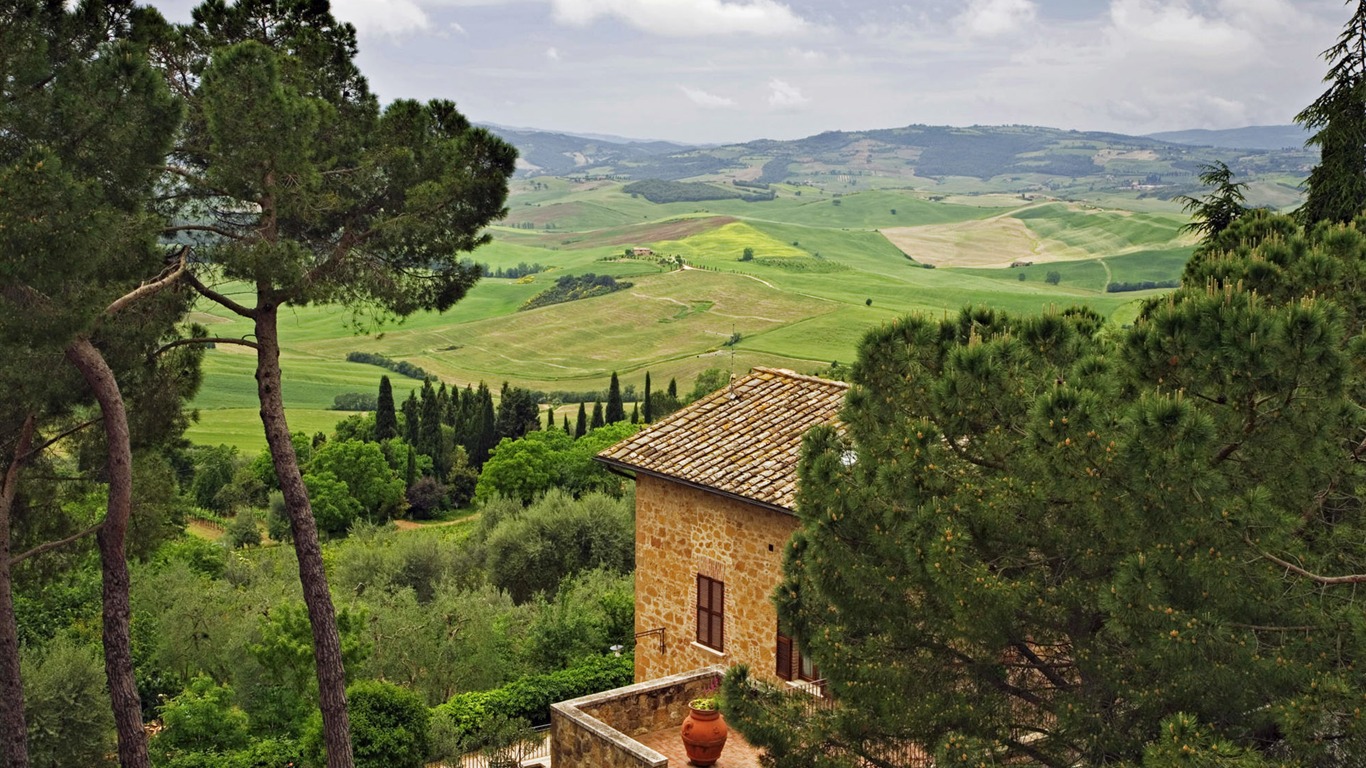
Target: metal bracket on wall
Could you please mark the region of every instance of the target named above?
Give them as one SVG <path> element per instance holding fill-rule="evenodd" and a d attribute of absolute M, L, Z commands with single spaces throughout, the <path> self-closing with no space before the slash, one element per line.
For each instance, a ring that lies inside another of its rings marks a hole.
<path fill-rule="evenodd" d="M 641 632 L 635 633 L 634 638 L 638 640 L 643 637 L 657 635 L 659 644 L 658 647 L 661 654 L 665 652 L 666 648 L 665 637 L 665 628 L 662 627 Z"/>

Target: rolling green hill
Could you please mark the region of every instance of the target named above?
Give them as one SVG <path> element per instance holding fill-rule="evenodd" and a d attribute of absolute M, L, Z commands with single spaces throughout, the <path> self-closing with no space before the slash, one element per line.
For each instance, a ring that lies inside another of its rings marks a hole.
<path fill-rule="evenodd" d="M 1014 312 L 1037 312 L 1084 302 L 1119 323 L 1131 320 L 1145 292 L 1106 293 L 1107 284 L 1177 279 L 1192 247 L 1179 207 L 1119 173 L 1145 173 L 1144 180 L 1185 178 L 1202 150 L 1125 137 L 1022 128 L 938 129 L 916 126 L 888 131 L 825 134 L 796 142 L 756 142 L 736 148 L 636 148 L 613 159 L 615 172 L 635 174 L 660 161 L 711 166 L 690 180 L 773 196 L 772 200 L 718 199 L 655 203 L 626 190 L 630 179 L 596 178 L 586 160 L 565 178 L 533 174 L 514 181 L 508 218 L 490 230 L 494 241 L 470 257 L 492 269 L 539 263 L 548 269 L 516 280 L 484 278 L 454 309 L 353 335 L 343 308 L 302 307 L 281 318 L 286 401 L 294 430 L 323 431 L 348 414 L 327 410 L 338 393 L 374 391 L 385 369 L 345 361 L 351 351 L 376 352 L 417 365 L 451 385 L 508 382 L 540 390 L 601 390 L 613 370 L 639 389 L 648 370 L 659 386 L 675 377 L 685 389 L 697 373 L 712 366 L 742 371 L 759 364 L 812 372 L 835 361 L 849 363 L 864 331 L 905 312 L 953 313 L 966 304 L 987 304 Z M 253 356 L 224 345 L 207 353 L 204 388 L 194 403 L 202 415 L 189 437 L 254 449 L 263 444 L 256 414 Z M 592 273 L 630 281 L 630 289 L 521 312 L 517 309 L 565 276 Z M 1293 203 L 1294 158 L 1268 153 L 1248 157 L 1280 174 L 1259 176 L 1259 184 Z M 238 318 L 210 312 L 199 316 L 219 336 L 246 336 L 251 329 Z M 399 399 L 421 382 L 391 375 Z M 1097 172 L 1076 178 L 1048 175 L 1064 167 Z M 926 179 L 924 168 L 966 174 Z M 955 156 L 990 146 L 970 162 Z M 989 161 L 1009 171 L 990 174 Z"/>

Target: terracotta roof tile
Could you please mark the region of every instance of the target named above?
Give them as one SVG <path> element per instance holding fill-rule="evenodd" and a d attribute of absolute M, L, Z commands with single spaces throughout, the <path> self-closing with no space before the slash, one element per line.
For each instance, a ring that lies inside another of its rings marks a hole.
<path fill-rule="evenodd" d="M 797 466 L 803 433 L 817 424 L 836 424 L 849 385 L 780 369 L 756 368 L 747 375 L 598 454 L 598 460 L 621 467 L 669 477 L 789 510 L 795 509 Z"/>

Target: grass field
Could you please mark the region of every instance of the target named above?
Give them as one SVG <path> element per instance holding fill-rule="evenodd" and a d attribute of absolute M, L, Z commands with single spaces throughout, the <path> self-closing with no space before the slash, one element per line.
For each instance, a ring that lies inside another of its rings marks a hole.
<path fill-rule="evenodd" d="M 699 371 L 712 367 L 744 371 L 757 364 L 809 372 L 835 361 L 849 363 L 865 331 L 908 311 L 950 315 L 966 304 L 983 304 L 1018 313 L 1084 302 L 1118 323 L 1131 322 L 1143 293 L 1105 293 L 1108 282 L 1176 279 L 1191 249 L 1177 231 L 1185 220 L 1173 206 L 1143 201 L 1132 210 L 1027 200 L 1008 194 L 971 195 L 973 184 L 950 179 L 936 185 L 934 201 L 924 190 L 855 188 L 840 196 L 812 187 L 774 185 L 778 198 L 768 202 L 718 201 L 656 205 L 622 192 L 620 183 L 549 180 L 517 187 L 508 221 L 492 229 L 494 241 L 470 257 L 493 268 L 538 263 L 548 269 L 525 280 L 485 279 L 445 314 L 419 313 L 399 323 L 357 328 L 347 311 L 331 307 L 298 307 L 280 315 L 285 402 L 294 431 L 327 432 L 347 413 L 327 410 L 338 393 L 375 391 L 384 368 L 345 362 L 349 351 L 375 352 L 416 364 L 450 385 L 511 383 L 541 390 L 603 390 L 612 371 L 640 389 L 647 370 L 659 387 L 674 377 L 685 390 Z M 252 452 L 264 445 L 255 401 L 254 356 L 247 348 L 222 345 L 206 354 L 204 387 L 194 403 L 201 416 L 188 435 L 198 443 L 226 443 Z M 525 311 L 518 308 L 559 277 L 591 272 L 631 281 L 631 288 L 601 297 Z M 195 316 L 217 336 L 243 337 L 252 333 L 249 322 L 208 310 Z M 659 255 L 680 254 L 693 269 L 669 271 L 651 259 L 622 259 L 623 247 L 649 244 Z M 399 400 L 421 383 L 389 374 Z M 1038 262 L 1027 268 L 1003 268 L 1018 257 Z M 1060 272 L 1057 286 L 1044 282 L 1048 271 Z M 755 251 L 754 261 L 738 261 L 747 246 Z M 229 285 L 222 288 L 242 299 L 245 289 Z M 725 344 L 737 332 L 738 345 Z"/>

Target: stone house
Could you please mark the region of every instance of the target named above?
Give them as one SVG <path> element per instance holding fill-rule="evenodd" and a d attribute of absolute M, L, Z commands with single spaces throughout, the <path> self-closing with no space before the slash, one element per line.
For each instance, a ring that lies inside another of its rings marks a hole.
<path fill-rule="evenodd" d="M 773 680 L 815 680 L 819 675 L 780 632 L 771 595 L 780 580 L 783 551 L 796 526 L 795 505 L 798 460 L 804 432 L 817 424 L 835 424 L 849 385 L 774 368 L 755 368 L 751 373 L 600 453 L 597 459 L 616 471 L 634 477 L 636 485 L 635 680 L 643 682 L 716 665 L 747 664 L 754 674 Z"/>
<path fill-rule="evenodd" d="M 636 482 L 635 684 L 551 705 L 549 759 L 552 768 L 663 768 L 684 764 L 678 730 L 690 699 L 707 693 L 729 666 L 745 663 L 754 675 L 819 694 L 819 673 L 780 632 L 771 594 L 780 581 L 783 549 L 799 523 L 794 515 L 799 454 L 804 433 L 814 425 L 836 423 L 848 385 L 777 369 L 760 368 L 600 453 L 596 459 Z M 757 752 L 733 732 L 727 749 L 738 765 L 757 765 Z"/>

